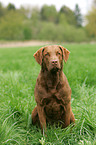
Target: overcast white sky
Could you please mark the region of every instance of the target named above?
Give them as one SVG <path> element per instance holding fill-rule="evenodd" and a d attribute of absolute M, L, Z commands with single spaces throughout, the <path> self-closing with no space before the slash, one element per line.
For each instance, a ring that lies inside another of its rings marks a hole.
<path fill-rule="evenodd" d="M 82 15 L 83 14 L 86 14 L 87 12 L 91 7 L 93 0 L 0 0 L 0 3 L 1 1 L 3 5 L 6 6 L 9 4 L 7 3 L 12 3 L 17 7 L 15 8 L 19 8 L 21 5 L 25 5 L 26 7 L 26 5 L 42 7 L 44 4 L 50 5 L 54 4 L 52 5 L 55 5 L 57 10 L 61 10 L 59 9 L 63 6 L 61 5 L 65 5 L 69 7 L 73 10 L 74 10 L 75 6 L 75 4 L 78 4 L 81 10 Z"/>

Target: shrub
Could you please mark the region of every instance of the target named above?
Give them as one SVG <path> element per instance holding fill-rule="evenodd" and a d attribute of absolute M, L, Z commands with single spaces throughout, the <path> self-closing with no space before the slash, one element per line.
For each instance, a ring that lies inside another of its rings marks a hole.
<path fill-rule="evenodd" d="M 59 25 L 61 24 L 55 25 L 57 24 L 44 22 L 42 23 L 41 24 L 41 28 L 39 33 L 37 33 L 37 38 L 41 40 L 45 40 L 58 41 L 65 42 L 63 41 L 73 42 L 77 41 L 76 42 L 86 41 L 87 39 L 86 33 L 85 33 L 84 29 L 80 28 L 75 28 L 74 26 L 68 25 Z"/>
<path fill-rule="evenodd" d="M 16 11 L 10 10 L 5 16 L 1 18 L 0 23 L 0 39 L 9 40 L 23 40 L 38 39 L 43 40 L 56 41 L 65 42 L 63 41 L 72 42 L 79 42 L 86 41 L 87 39 L 86 33 L 84 29 L 82 28 L 76 28 L 75 26 L 63 23 L 59 24 L 56 24 L 52 22 L 49 22 L 37 20 L 34 21 L 34 19 L 30 20 L 31 19 L 27 18 L 22 14 L 18 11 Z"/>
<path fill-rule="evenodd" d="M 11 40 L 20 40 L 24 39 L 23 30 L 23 16 L 19 14 L 19 13 L 12 10 L 9 12 L 8 11 L 8 15 L 7 13 L 4 17 L 1 18 L 0 25 L 0 39 Z"/>

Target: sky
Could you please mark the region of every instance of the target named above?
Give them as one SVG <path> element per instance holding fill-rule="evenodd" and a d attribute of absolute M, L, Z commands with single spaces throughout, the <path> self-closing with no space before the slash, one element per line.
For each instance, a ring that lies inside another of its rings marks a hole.
<path fill-rule="evenodd" d="M 82 14 L 85 15 L 88 11 L 88 9 L 89 11 L 92 5 L 93 0 L 0 0 L 1 3 L 5 6 L 6 6 L 10 3 L 14 4 L 16 7 L 16 8 L 20 8 L 21 5 L 28 6 L 26 5 L 33 6 L 37 6 L 41 8 L 44 4 L 51 5 L 55 5 L 56 9 L 59 11 L 62 6 L 65 5 L 72 9 L 73 11 L 74 9 L 76 4 L 78 4 L 80 8 Z"/>

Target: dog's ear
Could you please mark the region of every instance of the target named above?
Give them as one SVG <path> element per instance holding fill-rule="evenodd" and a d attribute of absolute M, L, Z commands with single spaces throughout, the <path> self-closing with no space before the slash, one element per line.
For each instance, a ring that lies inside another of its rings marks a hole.
<path fill-rule="evenodd" d="M 67 50 L 67 49 L 60 45 L 59 47 L 62 49 L 63 54 L 63 58 L 65 62 L 66 63 L 69 57 L 70 51 Z"/>
<path fill-rule="evenodd" d="M 33 54 L 35 55 L 33 55 L 35 59 L 38 63 L 39 64 L 41 65 L 42 63 L 42 52 L 44 48 L 43 46 L 42 48 L 41 48 L 35 53 Z"/>

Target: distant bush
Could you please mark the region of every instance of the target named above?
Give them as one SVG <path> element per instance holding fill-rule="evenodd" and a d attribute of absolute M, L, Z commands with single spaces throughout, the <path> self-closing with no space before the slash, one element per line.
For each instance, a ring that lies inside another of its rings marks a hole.
<path fill-rule="evenodd" d="M 65 41 L 71 42 L 75 42 L 76 41 L 77 42 L 86 41 L 87 39 L 86 33 L 84 29 L 82 28 L 77 28 L 73 26 L 69 25 L 64 26 L 66 27 L 63 26 L 62 30 L 63 28 L 63 34 Z"/>
<path fill-rule="evenodd" d="M 10 4 L 5 8 L 4 9 L 1 3 L 0 8 L 0 40 L 32 40 L 30 39 L 39 40 L 45 40 L 63 42 L 65 41 L 70 42 L 79 42 L 86 41 L 87 39 L 87 33 L 84 28 L 81 25 L 77 27 L 77 23 L 75 18 L 74 13 L 72 10 L 65 6 L 64 5 L 58 13 L 55 7 L 56 6 L 43 6 L 40 11 L 38 8 L 32 9 L 27 9 L 23 7 L 17 10 L 13 4 Z"/>
<path fill-rule="evenodd" d="M 8 15 L 7 13 L 4 17 L 1 18 L 0 23 L 0 39 L 11 40 L 20 40 L 24 39 L 23 28 L 23 20 L 25 18 L 21 15 L 19 15 L 19 13 L 12 10 L 9 12 L 8 11 Z"/>
<path fill-rule="evenodd" d="M 74 26 L 68 25 L 55 24 L 50 22 L 51 23 L 47 22 L 49 23 L 45 22 L 43 22 L 38 25 L 40 26 L 39 33 L 37 30 L 36 38 L 42 40 L 60 41 L 64 42 L 63 41 L 73 42 L 77 41 L 76 42 L 86 41 L 87 39 L 86 32 L 81 28 L 75 28 Z M 36 27 L 35 28 L 36 30 Z"/>
<path fill-rule="evenodd" d="M 23 40 L 38 39 L 42 40 L 57 41 L 61 41 L 75 42 L 87 41 L 86 34 L 83 28 L 77 28 L 71 25 L 56 24 L 51 22 L 37 21 L 36 23 L 32 22 L 27 19 L 25 20 L 23 16 L 18 13 L 11 11 L 10 14 L 6 15 L 5 16 L 1 18 L 0 25 L 0 39 L 9 40 Z"/>
<path fill-rule="evenodd" d="M 96 33 L 95 29 L 96 25 L 95 20 L 96 22 L 96 8 L 94 7 L 92 9 L 87 15 L 86 17 L 88 22 L 85 27 L 82 26 L 83 18 L 81 14 L 80 9 L 78 5 L 75 6 L 75 10 L 72 10 L 68 7 L 64 5 L 63 5 L 59 11 L 57 11 L 55 6 L 53 5 L 50 6 L 46 5 L 42 6 L 41 10 L 37 7 L 23 7 L 23 6 L 18 9 L 16 9 L 15 5 L 10 3 L 9 3 L 7 7 L 4 7 L 1 2 L 0 4 L 0 40 L 32 40 L 30 39 L 39 40 L 45 40 L 62 42 L 66 41 L 67 42 L 73 42 L 92 41 L 96 41 Z M 94 2 L 94 6 L 95 6 L 95 0 Z"/>
<path fill-rule="evenodd" d="M 41 28 L 39 34 L 38 33 L 38 38 L 41 40 L 52 40 L 52 41 L 56 40 L 57 33 L 56 29 L 56 25 L 54 23 L 48 22 L 44 22 L 41 24 Z"/>
<path fill-rule="evenodd" d="M 33 26 L 31 26 L 29 21 L 27 19 L 26 23 L 23 24 L 23 33 L 24 37 L 23 35 L 24 40 L 28 40 L 32 39 L 32 28 L 31 27 Z"/>

